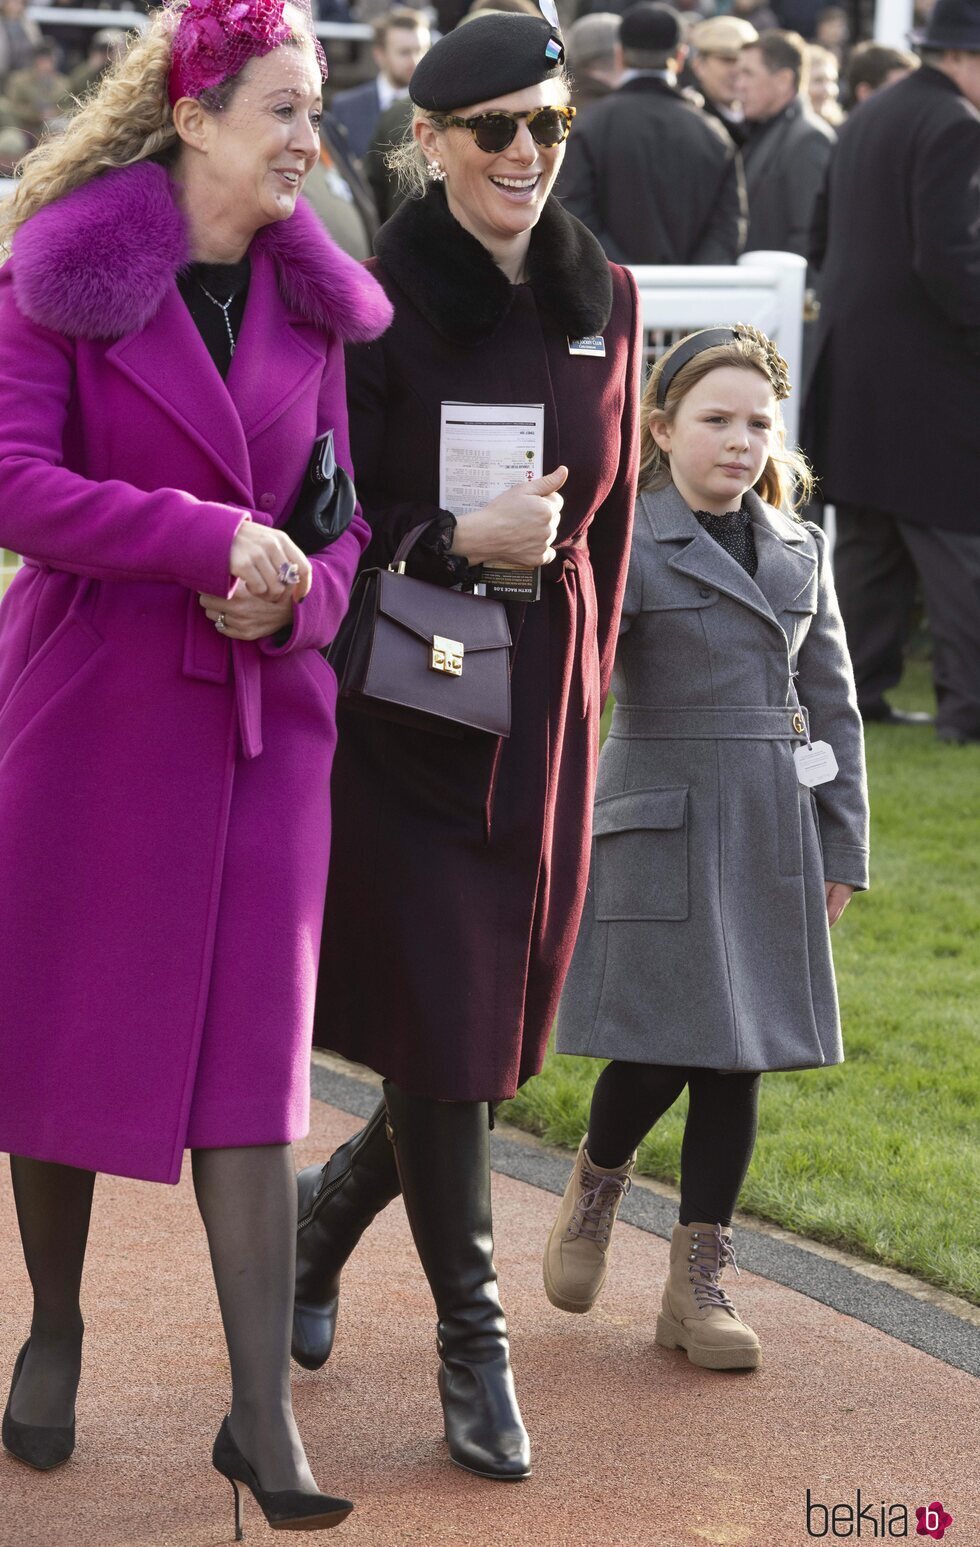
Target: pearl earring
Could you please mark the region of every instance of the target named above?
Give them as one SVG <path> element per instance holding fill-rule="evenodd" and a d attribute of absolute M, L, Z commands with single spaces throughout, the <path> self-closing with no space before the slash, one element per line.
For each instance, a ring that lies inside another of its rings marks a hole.
<path fill-rule="evenodd" d="M 434 160 L 427 163 L 427 175 L 431 182 L 444 182 L 446 178 L 446 174 L 444 169 L 438 160 Z"/>

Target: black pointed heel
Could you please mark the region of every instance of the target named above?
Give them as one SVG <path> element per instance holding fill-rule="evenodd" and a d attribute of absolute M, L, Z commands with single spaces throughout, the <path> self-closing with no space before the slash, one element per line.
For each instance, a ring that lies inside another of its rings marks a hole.
<path fill-rule="evenodd" d="M 214 1444 L 212 1459 L 214 1468 L 232 1484 L 235 1513 L 235 1541 L 243 1541 L 244 1488 L 253 1494 L 271 1528 L 296 1531 L 327 1529 L 341 1524 L 355 1507 L 351 1501 L 319 1494 L 310 1494 L 295 1490 L 263 1490 L 253 1469 L 241 1452 L 233 1437 L 226 1416 Z"/>
<path fill-rule="evenodd" d="M 20 1350 L 14 1367 L 8 1399 L 2 1421 L 2 1445 L 12 1456 L 37 1470 L 50 1471 L 67 1461 L 75 1449 L 75 1421 L 67 1426 L 28 1425 L 14 1420 L 11 1415 L 11 1407 L 14 1393 L 30 1343 L 30 1337 Z"/>

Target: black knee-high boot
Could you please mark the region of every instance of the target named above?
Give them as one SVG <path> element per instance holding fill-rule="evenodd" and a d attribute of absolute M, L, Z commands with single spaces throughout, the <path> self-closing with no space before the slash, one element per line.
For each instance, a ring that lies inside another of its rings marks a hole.
<path fill-rule="evenodd" d="M 406 1210 L 419 1256 L 434 1297 L 438 1315 L 439 1387 L 451 1459 L 464 1468 L 495 1479 L 520 1480 L 530 1474 L 530 1446 L 517 1404 L 510 1364 L 506 1324 L 499 1299 L 493 1253 L 490 1183 L 489 1114 L 487 1102 L 445 1102 L 409 1095 L 387 1080 L 384 1089 Z"/>
<path fill-rule="evenodd" d="M 341 1271 L 373 1218 L 398 1194 L 400 1187 L 393 1151 L 386 1130 L 386 1108 L 383 1100 L 372 1114 L 365 1128 L 340 1147 L 326 1164 L 309 1166 L 298 1174 L 298 1216 L 296 1286 L 292 1334 L 292 1358 L 309 1370 L 319 1369 L 330 1357 L 336 1329 Z"/>

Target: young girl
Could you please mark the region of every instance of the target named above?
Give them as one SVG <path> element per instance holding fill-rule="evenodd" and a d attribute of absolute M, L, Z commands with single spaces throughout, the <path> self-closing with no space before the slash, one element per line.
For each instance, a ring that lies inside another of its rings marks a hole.
<path fill-rule="evenodd" d="M 655 1340 L 709 1369 L 756 1367 L 760 1344 L 720 1285 L 724 1268 L 735 1265 L 729 1225 L 754 1146 L 761 1072 L 840 1063 L 843 1055 L 829 932 L 856 889 L 867 888 L 868 817 L 861 722 L 823 532 L 788 513 L 794 481 L 807 493 L 810 479 L 802 460 L 784 449 L 779 403 L 790 392 L 784 363 L 764 333 L 739 325 L 701 331 L 682 340 L 656 365 L 644 395 L 640 482 L 628 586 L 613 684 L 617 707 L 600 761 L 589 894 L 558 1021 L 558 1051 L 611 1059 L 595 1086 L 589 1124 L 544 1255 L 545 1287 L 552 1304 L 571 1312 L 588 1312 L 605 1282 L 611 1232 L 642 1138 L 688 1086 L 689 1106 L 681 1156 L 681 1199 Z"/>

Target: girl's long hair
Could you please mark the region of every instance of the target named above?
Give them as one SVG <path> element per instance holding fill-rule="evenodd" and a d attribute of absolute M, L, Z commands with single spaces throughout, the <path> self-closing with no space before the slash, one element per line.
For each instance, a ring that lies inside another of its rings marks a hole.
<path fill-rule="evenodd" d="M 790 515 L 807 503 L 813 492 L 813 474 L 802 453 L 785 447 L 785 432 L 778 400 L 788 395 L 789 385 L 784 365 L 770 340 L 758 330 L 739 324 L 739 337 L 730 343 L 704 349 L 679 370 L 668 387 L 663 408 L 657 408 L 657 390 L 662 373 L 684 340 L 680 340 L 655 364 L 642 397 L 639 488 L 655 490 L 665 487 L 671 480 L 669 455 L 659 448 L 650 429 L 651 416 L 670 424 L 680 405 L 692 388 L 714 369 L 726 366 L 760 371 L 777 397 L 771 452 L 755 488 L 761 499 Z"/>

